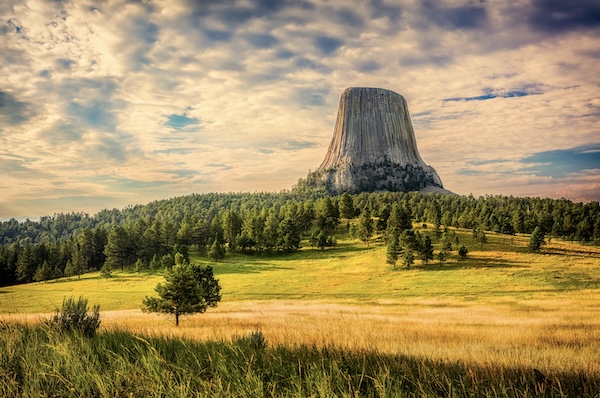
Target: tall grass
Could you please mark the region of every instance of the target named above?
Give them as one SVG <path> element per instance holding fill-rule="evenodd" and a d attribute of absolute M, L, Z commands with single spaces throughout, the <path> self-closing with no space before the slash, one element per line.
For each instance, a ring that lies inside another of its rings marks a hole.
<path fill-rule="evenodd" d="M 0 329 L 0 396 L 113 397 L 143 396 L 148 397 L 207 397 L 224 396 L 267 397 L 275 396 L 308 397 L 348 397 L 363 396 L 386 397 L 468 397 L 562 397 L 566 396 L 591 397 L 600 395 L 600 379 L 580 372 L 543 373 L 533 368 L 502 366 L 474 366 L 461 363 L 426 360 L 403 355 L 389 355 L 366 350 L 346 350 L 332 346 L 321 347 L 302 345 L 292 348 L 284 346 L 268 346 L 260 332 L 237 338 L 229 342 L 221 341 L 202 342 L 164 337 L 142 337 L 121 331 L 102 332 L 87 338 L 80 334 L 61 332 L 40 326 L 1 324 Z"/>

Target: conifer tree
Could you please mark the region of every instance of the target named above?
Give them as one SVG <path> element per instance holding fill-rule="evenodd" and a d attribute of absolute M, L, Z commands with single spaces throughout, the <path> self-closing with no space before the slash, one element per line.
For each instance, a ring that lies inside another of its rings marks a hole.
<path fill-rule="evenodd" d="M 172 315 L 175 317 L 175 323 L 178 327 L 180 316 L 189 314 L 200 313 L 204 313 L 208 307 L 215 307 L 221 298 L 219 293 L 221 288 L 218 283 L 213 274 L 212 267 L 201 267 L 197 265 L 192 265 L 185 263 L 176 265 L 170 270 L 168 270 L 165 276 L 166 281 L 157 285 L 155 289 L 159 297 L 146 297 L 143 301 L 143 306 L 142 310 L 145 312 L 154 312 Z"/>
<path fill-rule="evenodd" d="M 373 234 L 374 224 L 371 216 L 371 212 L 369 208 L 365 207 L 361 213 L 359 218 L 359 222 L 357 228 L 357 234 L 360 240 L 361 240 L 368 245 L 369 241 Z"/>
<path fill-rule="evenodd" d="M 108 264 L 111 269 L 114 268 L 119 267 L 123 270 L 125 266 L 129 266 L 133 262 L 131 257 L 133 253 L 131 241 L 128 233 L 123 227 L 117 226 L 111 230 L 108 236 L 108 241 L 104 251 L 106 258 L 106 264 Z"/>
<path fill-rule="evenodd" d="M 459 248 L 458 253 L 461 259 L 462 260 L 466 259 L 468 252 L 468 250 L 464 245 Z"/>
<path fill-rule="evenodd" d="M 427 264 L 429 260 L 433 259 L 433 247 L 430 236 L 429 235 L 425 235 L 422 241 L 422 242 L 419 254 L 420 259 L 422 260 L 424 264 Z"/>
<path fill-rule="evenodd" d="M 410 268 L 411 264 L 412 266 L 414 262 L 414 256 L 411 250 L 409 250 L 405 249 L 404 252 L 403 259 L 403 263 L 406 268 Z"/>
<path fill-rule="evenodd" d="M 530 239 L 528 247 L 529 251 L 534 252 L 538 252 L 541 250 L 541 246 L 545 244 L 545 234 L 543 230 L 538 226 L 537 226 L 532 233 Z"/>
<path fill-rule="evenodd" d="M 224 258 L 225 254 L 225 250 L 224 246 L 220 243 L 218 239 L 215 239 L 212 244 L 210 249 L 208 255 L 209 258 L 215 261 L 217 261 Z"/>
<path fill-rule="evenodd" d="M 399 239 L 397 234 L 393 234 L 389 237 L 388 241 L 386 261 L 391 267 L 395 269 L 398 258 L 399 248 Z"/>
<path fill-rule="evenodd" d="M 64 271 L 64 276 L 70 278 L 70 277 L 75 275 L 75 269 L 73 265 L 73 263 L 70 258 L 66 263 Z"/>
<path fill-rule="evenodd" d="M 339 205 L 339 213 L 342 218 L 350 219 L 354 218 L 355 214 L 354 204 L 352 196 L 345 191 L 340 198 Z"/>
<path fill-rule="evenodd" d="M 155 271 L 159 269 L 161 265 L 161 263 L 158 258 L 157 254 L 154 254 L 152 259 L 150 263 L 150 269 L 154 271 Z"/>
<path fill-rule="evenodd" d="M 38 282 L 45 281 L 52 279 L 53 275 L 52 269 L 51 268 L 47 262 L 48 261 L 44 261 L 42 265 L 37 269 L 33 277 L 33 280 Z"/>

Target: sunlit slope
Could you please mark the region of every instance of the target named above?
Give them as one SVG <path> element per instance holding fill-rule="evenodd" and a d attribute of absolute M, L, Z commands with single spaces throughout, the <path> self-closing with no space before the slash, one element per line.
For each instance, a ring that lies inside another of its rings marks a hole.
<path fill-rule="evenodd" d="M 511 236 L 488 233 L 488 244 L 475 243 L 469 230 L 451 230 L 469 250 L 468 259 L 460 261 L 456 252 L 456 244 L 449 260 L 443 263 L 433 259 L 426 265 L 417 259 L 411 269 L 400 268 L 394 271 L 385 263 L 386 247 L 381 241 L 374 241 L 368 244 L 341 238 L 335 248 L 322 251 L 308 247 L 289 255 L 229 255 L 219 263 L 211 263 L 222 286 L 223 302 L 254 300 L 314 300 L 373 304 L 406 299 L 450 298 L 455 299 L 489 301 L 521 299 L 600 298 L 600 249 L 566 242 L 550 242 L 541 254 L 527 252 L 528 236 Z M 154 293 L 154 286 L 163 280 L 161 273 L 123 271 L 115 270 L 112 278 L 106 279 L 95 273 L 83 275 L 81 279 L 73 278 L 44 283 L 36 283 L 0 288 L 0 313 L 30 313 L 49 312 L 60 306 L 63 297 L 85 295 L 90 303 L 99 303 L 102 310 L 139 309 L 143 298 Z M 192 262 L 209 263 L 205 258 L 192 254 Z M 420 232 L 434 234 L 430 227 Z"/>

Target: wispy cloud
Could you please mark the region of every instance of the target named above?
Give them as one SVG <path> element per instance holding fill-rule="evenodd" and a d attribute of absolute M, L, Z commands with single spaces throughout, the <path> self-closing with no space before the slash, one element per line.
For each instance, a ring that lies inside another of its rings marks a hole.
<path fill-rule="evenodd" d="M 478 96 L 468 97 L 459 97 L 442 99 L 444 102 L 453 101 L 479 101 L 497 98 L 505 98 L 522 97 L 532 95 L 539 95 L 544 94 L 540 84 L 529 84 L 521 87 L 504 90 L 500 89 L 488 88 L 483 89 L 484 94 Z"/>
<path fill-rule="evenodd" d="M 523 169 L 524 171 L 528 171 L 540 176 L 564 177 L 570 174 L 582 172 L 590 170 L 600 169 L 600 142 L 592 146 L 587 146 L 576 148 L 563 149 L 540 152 L 528 156 L 522 160 L 524 164 L 533 164 Z"/>
<path fill-rule="evenodd" d="M 407 97 L 422 157 L 438 171 L 447 187 L 457 193 L 566 196 L 579 200 L 600 200 L 599 176 L 593 173 L 600 128 L 599 80 L 597 72 L 600 7 L 595 0 L 564 3 L 533 0 L 516 2 L 460 1 L 385 1 L 345 2 L 248 0 L 243 2 L 208 0 L 175 0 L 169 3 L 108 0 L 87 6 L 71 2 L 36 0 L 0 1 L 0 100 L 0 217 L 48 214 L 72 209 L 91 211 L 193 192 L 286 189 L 321 163 L 334 127 L 339 94 L 348 86 L 376 86 L 393 90 Z"/>

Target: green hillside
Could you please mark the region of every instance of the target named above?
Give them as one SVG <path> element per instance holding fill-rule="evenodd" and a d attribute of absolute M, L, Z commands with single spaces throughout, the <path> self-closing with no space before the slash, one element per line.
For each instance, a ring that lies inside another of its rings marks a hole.
<path fill-rule="evenodd" d="M 447 262 L 417 260 L 411 268 L 391 269 L 386 262 L 386 246 L 378 237 L 368 245 L 351 239 L 338 229 L 338 245 L 321 251 L 304 241 L 302 249 L 290 254 L 230 254 L 216 263 L 193 251 L 191 261 L 211 265 L 222 286 L 222 303 L 203 314 L 185 317 L 178 328 L 168 317 L 140 312 L 143 297 L 154 294 L 154 286 L 163 280 L 162 271 L 114 271 L 111 279 L 94 272 L 75 278 L 0 287 L 0 395 L 33 394 L 47 387 L 58 396 L 70 396 L 64 391 L 77 391 L 100 396 L 189 396 L 306 396 L 550 396 L 597 397 L 600 372 L 597 354 L 600 331 L 600 248 L 554 240 L 546 244 L 541 253 L 528 253 L 529 236 L 487 233 L 488 243 L 477 243 L 471 230 L 451 228 L 448 233 L 470 249 L 466 260 L 459 259 L 455 245 Z M 87 343 L 78 336 L 53 332 L 47 328 L 22 325 L 39 323 L 67 297 L 82 295 L 101 307 L 101 332 Z M 436 255 L 441 247 L 431 226 L 418 228 L 421 234 L 432 235 Z"/>
<path fill-rule="evenodd" d="M 455 247 L 447 262 L 432 260 L 426 265 L 417 259 L 411 269 L 401 268 L 393 270 L 385 263 L 386 246 L 378 241 L 368 244 L 341 237 L 336 247 L 323 250 L 309 247 L 306 241 L 302 250 L 289 254 L 258 254 L 252 255 L 232 254 L 216 263 L 196 253 L 191 254 L 192 262 L 211 264 L 223 288 L 223 302 L 250 300 L 320 300 L 361 304 L 373 304 L 391 300 L 442 298 L 483 301 L 545 299 L 590 296 L 600 299 L 600 249 L 566 242 L 553 241 L 546 245 L 542 253 L 527 252 L 528 235 L 512 236 L 490 233 L 486 244 L 476 243 L 469 230 L 450 229 L 469 250 L 466 260 L 460 260 Z M 93 303 L 99 303 L 102 310 L 139 309 L 144 296 L 153 294 L 153 287 L 162 280 L 161 272 L 114 271 L 112 278 L 102 278 L 98 272 L 81 275 L 80 279 L 75 277 L 0 288 L 0 313 L 30 313 L 49 312 L 60 306 L 63 297 L 84 295 Z M 421 229 L 421 233 L 433 233 L 432 228 Z M 435 253 L 439 250 L 439 245 L 434 238 Z"/>

